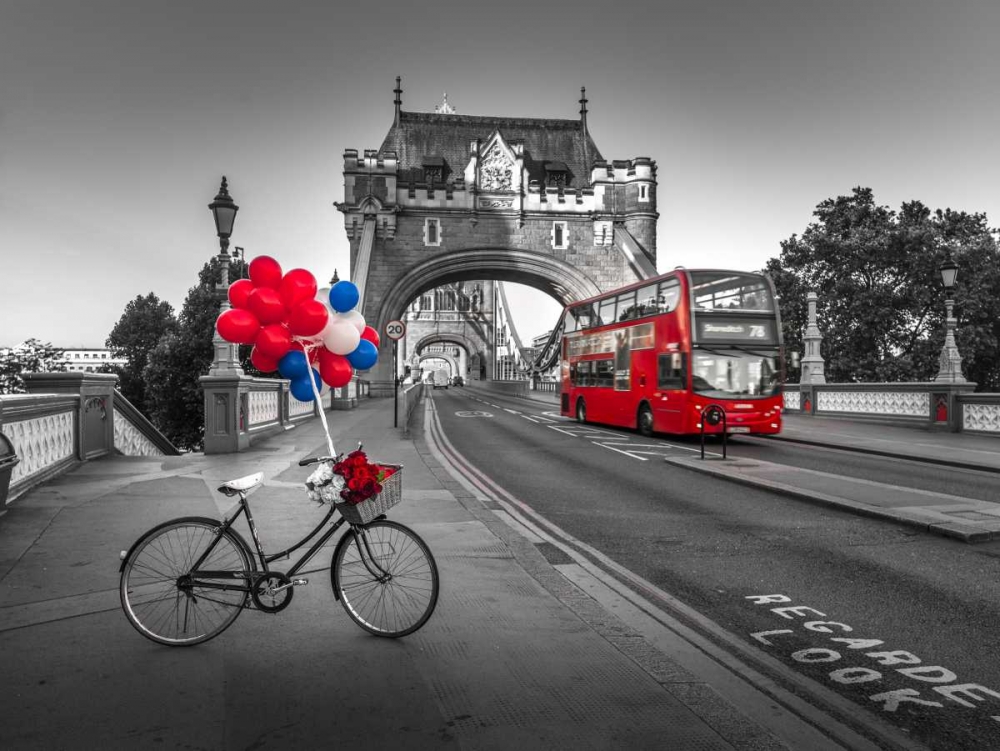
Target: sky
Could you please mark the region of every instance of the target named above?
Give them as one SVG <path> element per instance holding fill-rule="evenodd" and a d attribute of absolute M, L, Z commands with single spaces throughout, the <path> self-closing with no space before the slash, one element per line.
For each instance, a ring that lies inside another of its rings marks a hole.
<path fill-rule="evenodd" d="M 807 228 L 816 204 L 861 185 L 873 188 L 877 202 L 895 208 L 915 198 L 932 207 L 984 212 L 994 227 L 1000 214 L 1000 102 L 995 91 L 1000 62 L 1000 3 L 866 0 L 716 1 L 710 2 L 554 0 L 489 4 L 462 2 L 195 2 L 3 0 L 0 11 L 0 347 L 32 337 L 63 347 L 101 347 L 131 298 L 153 292 L 179 310 L 201 267 L 219 249 L 208 205 L 225 174 L 239 210 L 231 245 L 312 271 L 320 282 L 349 271 L 348 242 L 334 202 L 343 200 L 343 151 L 378 148 L 392 123 L 395 76 L 403 76 L 403 110 L 432 112 L 444 93 L 460 114 L 577 119 L 580 86 L 587 88 L 589 130 L 606 160 L 649 156 L 658 163 L 658 268 L 664 272 L 678 265 L 758 269 L 780 253 L 780 241 Z M 552 326 L 560 306 L 538 291 L 507 286 L 515 320 L 524 341 Z"/>

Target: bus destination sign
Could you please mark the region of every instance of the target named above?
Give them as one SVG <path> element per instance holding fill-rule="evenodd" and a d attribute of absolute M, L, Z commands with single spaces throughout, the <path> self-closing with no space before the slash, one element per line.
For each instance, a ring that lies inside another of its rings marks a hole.
<path fill-rule="evenodd" d="M 714 317 L 697 317 L 697 340 L 702 341 L 744 341 L 765 344 L 777 344 L 774 321 L 769 319 L 755 320 Z"/>

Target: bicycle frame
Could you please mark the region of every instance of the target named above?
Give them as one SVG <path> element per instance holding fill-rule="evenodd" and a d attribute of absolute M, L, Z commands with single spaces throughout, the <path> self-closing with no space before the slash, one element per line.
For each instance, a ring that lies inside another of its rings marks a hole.
<path fill-rule="evenodd" d="M 254 577 L 271 573 L 268 564 L 283 558 L 290 558 L 290 554 L 307 543 L 328 523 L 335 510 L 332 506 L 317 526 L 296 544 L 285 550 L 268 556 L 264 553 L 246 494 L 240 491 L 237 511 L 229 510 L 216 530 L 213 541 L 193 565 L 186 576 L 191 585 L 196 578 L 199 587 L 226 590 L 249 591 L 252 582 L 248 581 L 238 586 L 204 580 L 246 578 L 243 572 L 202 570 L 198 568 L 209 556 L 225 533 L 232 528 L 238 518 L 245 514 L 252 536 L 255 550 L 247 550 L 260 561 L 261 572 L 254 572 Z M 286 574 L 290 579 L 295 576 L 342 526 L 346 521 L 342 516 L 305 552 Z M 359 529 L 351 524 L 350 531 L 360 551 L 362 547 L 368 556 L 361 555 L 362 561 L 370 574 L 380 580 L 390 576 L 374 559 L 362 526 L 360 536 L 363 546 L 358 543 Z M 374 518 L 373 522 L 385 518 L 384 514 Z"/>

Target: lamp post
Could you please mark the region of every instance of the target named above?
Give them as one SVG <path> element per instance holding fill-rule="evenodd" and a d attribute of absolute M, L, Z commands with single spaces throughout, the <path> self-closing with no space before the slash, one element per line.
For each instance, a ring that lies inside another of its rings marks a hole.
<path fill-rule="evenodd" d="M 218 258 L 221 271 L 221 283 L 216 285 L 216 290 L 221 292 L 220 314 L 230 308 L 227 295 L 229 284 L 229 271 L 230 257 L 228 251 L 229 241 L 238 208 L 229 194 L 227 180 L 223 175 L 219 191 L 212 203 L 208 205 L 213 214 L 220 243 Z M 216 328 L 213 338 L 214 356 L 208 375 L 244 375 L 238 356 L 238 346 L 223 339 Z"/>
<path fill-rule="evenodd" d="M 954 336 L 954 330 L 957 322 L 953 315 L 953 308 L 954 304 L 953 293 L 958 270 L 958 266 L 951 257 L 950 249 L 946 248 L 945 260 L 941 264 L 939 268 L 946 293 L 946 334 L 944 346 L 940 355 L 939 371 L 934 380 L 936 382 L 965 383 L 966 379 L 962 375 L 962 359 L 957 347 Z"/>

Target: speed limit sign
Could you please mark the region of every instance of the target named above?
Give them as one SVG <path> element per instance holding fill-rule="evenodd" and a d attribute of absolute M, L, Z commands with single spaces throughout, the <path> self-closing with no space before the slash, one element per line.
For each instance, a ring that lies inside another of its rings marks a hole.
<path fill-rule="evenodd" d="M 404 322 L 400 320 L 392 320 L 386 324 L 385 331 L 386 335 L 392 340 L 399 340 L 406 334 L 406 327 Z"/>

